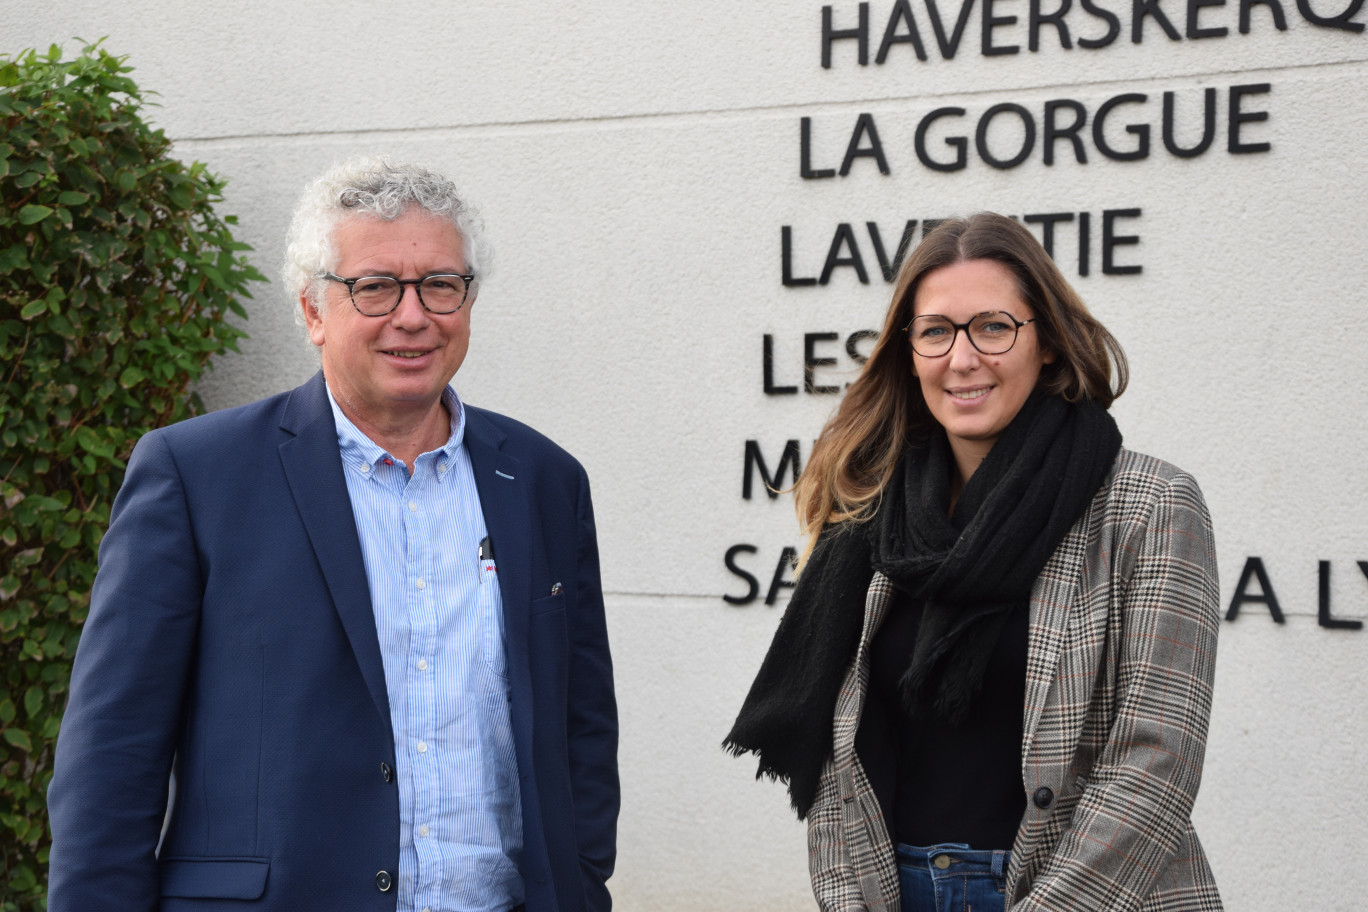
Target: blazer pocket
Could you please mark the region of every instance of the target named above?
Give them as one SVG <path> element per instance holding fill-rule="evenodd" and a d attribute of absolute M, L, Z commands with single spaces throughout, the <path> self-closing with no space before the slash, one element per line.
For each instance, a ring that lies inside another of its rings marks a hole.
<path fill-rule="evenodd" d="M 547 705 L 563 705 L 568 679 L 569 638 L 567 613 L 565 609 L 567 598 L 563 591 L 530 602 L 527 653 L 535 659 L 532 663 L 533 687 L 540 707 L 543 693 L 557 696 L 546 699 L 560 700 L 561 704 L 548 703 Z"/>
<path fill-rule="evenodd" d="M 269 860 L 264 858 L 174 858 L 160 861 L 161 893 L 163 897 L 248 900 L 259 899 L 264 893 L 269 871 Z"/>
<path fill-rule="evenodd" d="M 544 614 L 563 609 L 565 602 L 565 596 L 563 591 L 534 600 L 530 603 L 530 614 L 534 616 Z"/>

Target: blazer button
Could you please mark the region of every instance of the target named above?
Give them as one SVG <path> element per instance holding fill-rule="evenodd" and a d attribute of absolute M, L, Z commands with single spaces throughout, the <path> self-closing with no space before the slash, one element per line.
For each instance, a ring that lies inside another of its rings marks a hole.
<path fill-rule="evenodd" d="M 381 767 L 382 776 L 385 782 L 388 783 L 392 781 L 393 777 L 393 773 L 391 767 L 386 763 L 382 762 Z"/>
<path fill-rule="evenodd" d="M 1041 787 L 1034 792 L 1033 801 L 1038 808 L 1045 809 L 1049 808 L 1052 804 L 1054 799 L 1054 793 L 1049 787 Z"/>
<path fill-rule="evenodd" d="M 382 892 L 388 892 L 391 888 L 393 884 L 393 879 L 389 872 L 382 870 L 376 874 L 375 881 L 377 888 Z"/>

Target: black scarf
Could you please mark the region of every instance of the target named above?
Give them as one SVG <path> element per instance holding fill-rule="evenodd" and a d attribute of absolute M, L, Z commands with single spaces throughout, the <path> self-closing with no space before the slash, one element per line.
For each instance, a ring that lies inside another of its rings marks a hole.
<path fill-rule="evenodd" d="M 899 684 L 907 707 L 914 713 L 932 713 L 953 722 L 967 714 L 1007 614 L 1027 602 L 1036 576 L 1105 480 L 1120 447 L 1121 436 L 1108 412 L 1092 399 L 1074 403 L 1037 394 L 1030 397 L 963 488 L 953 518 L 948 518 L 952 455 L 943 431 L 926 446 L 909 448 L 884 491 L 880 509 L 869 523 L 832 525 L 823 530 L 778 627 L 768 653 L 724 746 L 737 755 L 751 750 L 759 756 L 758 774 L 787 780 L 793 806 L 802 819 L 814 800 L 821 767 L 831 751 L 833 717 L 838 690 L 861 634 L 866 593 L 875 568 L 923 603 L 923 615 L 910 663 Z"/>

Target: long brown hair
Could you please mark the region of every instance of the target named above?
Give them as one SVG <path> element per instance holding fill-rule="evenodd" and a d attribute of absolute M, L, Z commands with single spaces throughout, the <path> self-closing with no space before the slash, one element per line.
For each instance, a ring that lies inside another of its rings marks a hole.
<path fill-rule="evenodd" d="M 1055 361 L 1042 367 L 1037 389 L 1075 402 L 1087 396 L 1107 407 L 1126 389 L 1129 368 L 1119 343 L 1090 312 L 1030 231 L 1011 219 L 988 212 L 942 222 L 912 251 L 900 270 L 881 334 L 866 364 L 818 438 L 810 460 L 793 489 L 799 522 L 807 538 L 800 560 L 802 567 L 826 524 L 870 519 L 902 453 L 910 443 L 926 439 L 937 427 L 913 375 L 910 347 L 904 329 L 911 321 L 916 294 L 923 276 L 938 268 L 969 260 L 991 260 L 1004 264 L 1015 275 L 1021 299 L 1033 310 L 1041 349 L 1055 354 Z"/>

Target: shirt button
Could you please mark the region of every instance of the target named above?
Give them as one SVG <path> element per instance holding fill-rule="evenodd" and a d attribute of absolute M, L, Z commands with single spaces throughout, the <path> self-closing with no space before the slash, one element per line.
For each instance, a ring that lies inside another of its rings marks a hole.
<path fill-rule="evenodd" d="M 447 463 L 444 462 L 439 464 L 438 468 L 439 472 L 443 473 L 448 469 Z"/>
<path fill-rule="evenodd" d="M 415 501 L 410 501 L 408 505 L 410 512 L 417 512 L 417 505 Z"/>
<path fill-rule="evenodd" d="M 418 578 L 416 581 L 416 587 L 419 591 L 425 589 L 425 580 L 422 578 Z"/>
<path fill-rule="evenodd" d="M 425 742 L 419 741 L 416 747 L 417 751 L 421 754 L 427 752 L 427 746 Z"/>
<path fill-rule="evenodd" d="M 429 833 L 429 828 L 426 824 L 419 827 L 418 833 L 420 837 L 424 838 L 428 837 Z"/>
<path fill-rule="evenodd" d="M 360 464 L 360 471 L 364 474 L 369 474 L 372 469 L 371 465 L 367 463 Z"/>
<path fill-rule="evenodd" d="M 417 666 L 418 670 L 422 671 L 426 671 L 428 667 L 428 662 L 424 659 L 418 659 Z"/>

